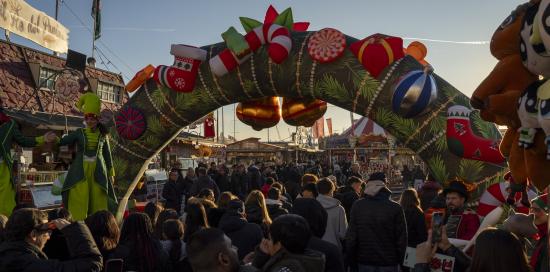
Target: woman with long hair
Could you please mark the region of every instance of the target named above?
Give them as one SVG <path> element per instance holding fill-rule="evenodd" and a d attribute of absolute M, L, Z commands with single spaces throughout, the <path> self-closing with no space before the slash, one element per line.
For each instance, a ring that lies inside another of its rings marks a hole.
<path fill-rule="evenodd" d="M 221 193 L 218 202 L 218 207 L 221 208 L 225 209 L 228 208 L 228 205 L 231 200 L 234 200 L 239 198 L 228 191 L 224 191 L 226 192 Z"/>
<path fill-rule="evenodd" d="M 145 207 L 144 209 L 144 213 L 148 215 L 151 221 L 152 225 L 152 226 L 156 226 L 156 223 L 158 218 L 160 214 L 163 210 L 163 207 L 158 204 L 154 202 L 148 202 Z"/>
<path fill-rule="evenodd" d="M 268 237 L 269 229 L 272 221 L 269 215 L 264 195 L 260 190 L 252 190 L 249 194 L 245 202 L 245 206 L 246 214 L 248 222 L 257 224 L 261 226 L 264 234 L 264 237 Z"/>
<path fill-rule="evenodd" d="M 507 231 L 494 228 L 488 228 L 480 233 L 476 240 L 475 248 L 473 257 L 469 272 L 528 272 L 532 271 L 530 267 L 522 244 L 515 234 Z"/>
<path fill-rule="evenodd" d="M 424 215 L 420 206 L 420 201 L 418 197 L 417 193 L 415 189 L 410 188 L 403 191 L 400 200 L 400 204 L 404 212 L 407 225 L 408 237 L 408 246 L 415 247 L 427 239 L 427 231 L 425 222 Z"/>
<path fill-rule="evenodd" d="M 186 256 L 186 251 L 185 247 L 186 245 L 183 241 L 184 231 L 184 227 L 183 223 L 179 220 L 175 219 L 169 219 L 163 223 L 162 227 L 163 233 L 163 241 L 161 241 L 164 250 L 168 253 L 170 261 L 173 266 L 173 271 L 181 271 L 183 266 L 183 261 Z"/>
<path fill-rule="evenodd" d="M 155 235 L 156 238 L 160 240 L 164 240 L 163 235 L 163 226 L 164 222 L 170 219 L 178 219 L 179 217 L 178 212 L 173 209 L 165 209 L 159 214 L 156 225 L 153 226 Z"/>
<path fill-rule="evenodd" d="M 106 261 L 117 246 L 119 241 L 120 235 L 120 230 L 118 225 L 114 216 L 111 212 L 107 211 L 99 211 L 86 218 L 85 222 L 89 229 L 105 261 Z"/>
<path fill-rule="evenodd" d="M 119 244 L 111 256 L 113 258 L 118 258 L 123 259 L 123 271 L 154 272 L 167 271 L 168 255 L 164 251 L 159 241 L 154 237 L 152 225 L 148 216 L 143 213 L 133 213 L 127 217 L 122 226 Z"/>
<path fill-rule="evenodd" d="M 209 228 L 209 225 L 206 211 L 204 205 L 200 203 L 191 203 L 186 206 L 185 229 L 184 242 L 188 242 L 191 235 L 201 229 Z"/>

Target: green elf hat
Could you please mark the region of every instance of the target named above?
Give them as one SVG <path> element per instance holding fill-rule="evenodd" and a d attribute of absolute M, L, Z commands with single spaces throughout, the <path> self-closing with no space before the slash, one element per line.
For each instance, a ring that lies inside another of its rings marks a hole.
<path fill-rule="evenodd" d="M 549 210 L 549 208 L 547 204 L 548 198 L 548 194 L 543 194 L 533 199 L 531 202 L 537 206 L 537 207 L 542 209 L 547 213 Z"/>
<path fill-rule="evenodd" d="M 78 109 L 84 113 L 84 115 L 92 115 L 99 116 L 100 114 L 101 107 L 101 103 L 100 99 L 96 94 L 91 92 L 86 92 L 88 93 L 83 94 L 80 98 L 76 105 Z"/>

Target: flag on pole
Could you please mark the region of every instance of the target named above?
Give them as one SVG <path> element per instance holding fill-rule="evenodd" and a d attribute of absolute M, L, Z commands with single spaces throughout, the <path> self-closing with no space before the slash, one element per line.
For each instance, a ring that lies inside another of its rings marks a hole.
<path fill-rule="evenodd" d="M 93 0 L 92 12 L 91 15 L 94 19 L 94 40 L 96 40 L 101 37 L 101 5 L 100 0 Z"/>
<path fill-rule="evenodd" d="M 332 120 L 331 118 L 327 118 L 326 121 L 327 125 L 328 133 L 329 136 L 333 134 L 332 129 Z"/>
<path fill-rule="evenodd" d="M 312 128 L 314 138 L 320 138 L 324 137 L 324 118 L 322 117 L 315 122 Z"/>

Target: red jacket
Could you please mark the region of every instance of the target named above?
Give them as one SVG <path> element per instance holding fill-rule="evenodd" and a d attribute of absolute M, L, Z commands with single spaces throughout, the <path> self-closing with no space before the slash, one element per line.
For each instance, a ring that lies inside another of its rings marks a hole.
<path fill-rule="evenodd" d="M 478 214 L 471 210 L 466 210 L 462 212 L 462 217 L 460 223 L 458 227 L 457 236 L 456 238 L 464 240 L 471 240 L 474 236 L 480 226 L 480 220 Z"/>

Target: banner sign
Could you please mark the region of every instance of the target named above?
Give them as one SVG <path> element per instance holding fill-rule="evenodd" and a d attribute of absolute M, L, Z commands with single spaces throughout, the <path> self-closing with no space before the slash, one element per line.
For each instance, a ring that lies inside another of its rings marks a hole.
<path fill-rule="evenodd" d="M 68 49 L 68 36 L 69 30 L 53 18 L 41 11 L 35 9 L 22 0 L 0 0 L 0 27 L 32 41 L 50 50 L 61 53 L 66 53 Z"/>
<path fill-rule="evenodd" d="M 435 254 L 430 263 L 430 268 L 431 272 L 452 272 L 454 268 L 455 258 L 450 256 L 439 254 Z M 406 251 L 405 258 L 403 265 L 412 269 L 416 263 L 416 248 L 407 247 Z"/>

